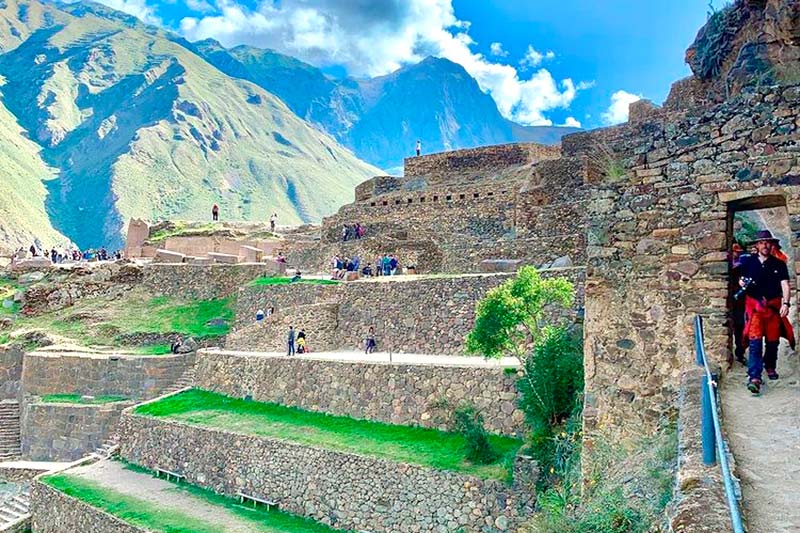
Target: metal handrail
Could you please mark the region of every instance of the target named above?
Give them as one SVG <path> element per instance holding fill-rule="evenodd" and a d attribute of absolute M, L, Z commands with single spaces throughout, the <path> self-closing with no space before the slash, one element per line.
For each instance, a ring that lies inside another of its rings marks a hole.
<path fill-rule="evenodd" d="M 716 396 L 716 383 L 708 365 L 704 346 L 703 323 L 701 316 L 695 316 L 695 338 L 696 358 L 698 365 L 704 367 L 705 375 L 701 382 L 701 431 L 703 443 L 703 456 L 705 464 L 712 465 L 716 463 L 715 452 L 719 459 L 724 486 L 734 533 L 744 533 L 744 528 L 738 502 L 735 496 L 734 484 L 724 445 L 718 411 Z"/>

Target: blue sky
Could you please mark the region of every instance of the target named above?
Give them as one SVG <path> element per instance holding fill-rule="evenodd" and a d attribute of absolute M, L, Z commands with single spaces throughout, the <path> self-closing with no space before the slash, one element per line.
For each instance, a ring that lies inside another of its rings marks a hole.
<path fill-rule="evenodd" d="M 245 44 L 275 49 L 333 72 L 345 72 L 359 78 L 384 74 L 433 54 L 462 64 L 494 98 L 503 115 L 526 124 L 580 125 L 588 129 L 625 120 L 628 103 L 641 96 L 662 103 L 672 82 L 690 74 L 683 60 L 684 52 L 708 16 L 707 0 L 351 0 L 103 0 L 102 2 L 178 32 L 192 40 L 213 37 L 227 46 Z M 714 0 L 715 7 L 720 8 L 724 0 Z"/>

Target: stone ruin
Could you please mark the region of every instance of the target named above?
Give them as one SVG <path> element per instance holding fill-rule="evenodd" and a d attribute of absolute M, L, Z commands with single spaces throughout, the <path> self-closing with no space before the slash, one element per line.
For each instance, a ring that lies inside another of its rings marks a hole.
<path fill-rule="evenodd" d="M 341 286 L 241 287 L 262 265 L 193 264 L 177 266 L 163 259 L 143 267 L 137 281 L 165 294 L 189 293 L 195 298 L 237 293 L 237 318 L 226 349 L 277 350 L 276 338 L 288 323 L 321 324 L 318 341 L 325 350 L 351 349 L 365 328 L 375 324 L 395 352 L 419 352 L 431 336 L 442 336 L 442 353 L 459 354 L 478 299 L 504 278 L 521 264 L 537 265 L 548 275 L 568 275 L 578 287 L 579 302 L 564 318 L 583 324 L 585 372 L 584 461 L 592 461 L 592 445 L 600 438 L 624 446 L 635 438 L 658 431 L 664 419 L 682 420 L 679 481 L 670 515 L 673 526 L 682 531 L 724 531 L 730 527 L 724 514 L 698 511 L 706 500 L 724 508 L 719 479 L 697 462 L 699 429 L 690 419 L 697 411 L 692 325 L 696 315 L 704 317 L 708 355 L 723 368 L 730 356 L 730 335 L 726 319 L 729 290 L 728 253 L 737 210 L 784 206 L 792 232 L 787 245 L 797 248 L 800 231 L 800 85 L 790 81 L 746 83 L 740 74 L 755 65 L 774 76 L 787 72 L 797 58 L 797 3 L 777 0 L 737 1 L 723 21 L 738 28 L 734 40 L 708 45 L 705 30 L 688 54 L 695 76 L 676 83 L 662 108 L 645 101 L 633 104 L 626 124 L 566 136 L 558 148 L 519 143 L 407 158 L 404 177 L 378 176 L 356 187 L 355 199 L 317 227 L 286 234 L 269 252 L 283 251 L 292 265 L 307 271 L 326 271 L 333 254 L 369 259 L 392 252 L 422 273 L 447 275 L 382 283 L 369 279 Z M 65 388 L 41 376 L 80 376 L 86 394 L 109 389 L 139 391 L 136 402 L 187 383 L 228 394 L 376 420 L 441 427 L 430 398 L 441 395 L 456 399 L 486 390 L 487 423 L 493 430 L 513 435 L 521 429 L 513 381 L 502 369 L 459 369 L 398 363 L 378 364 L 300 359 L 293 361 L 238 351 L 205 350 L 161 364 L 139 362 L 132 354 L 69 359 L 74 354 L 40 351 L 28 354 L 4 351 L 5 403 L 22 406 L 24 448 L 55 456 L 72 442 L 75 456 L 88 450 L 81 444 L 120 435 L 123 457 L 142 465 L 182 471 L 191 481 L 233 491 L 238 480 L 212 467 L 225 462 L 251 474 L 260 491 L 275 486 L 292 510 L 330 524 L 330 495 L 317 492 L 304 508 L 302 496 L 263 471 L 259 456 L 274 454 L 270 467 L 283 476 L 286 461 L 302 463 L 303 475 L 315 476 L 311 452 L 259 439 L 236 441 L 236 454 L 225 454 L 235 437 L 221 433 L 205 433 L 135 416 L 123 406 L 100 413 L 65 413 L 36 401 L 37 391 Z M 377 531 L 399 531 L 398 522 L 387 522 L 385 508 L 365 502 L 357 491 L 347 494 L 358 506 L 342 505 L 339 524 Z M 473 483 L 485 494 L 517 501 L 521 491 L 452 478 L 449 483 L 428 472 L 413 471 L 431 498 L 440 487 L 446 512 L 461 513 L 452 481 Z M 117 531 L 111 521 L 36 483 L 33 502 L 51 501 L 57 520 L 76 520 L 78 508 L 97 531 Z M 335 465 L 355 461 L 373 486 L 403 484 L 395 466 L 324 454 L 314 456 L 327 476 L 337 476 Z M 468 521 L 466 531 L 504 531 L 523 518 L 476 500 L 484 526 Z M 214 257 L 220 242 L 168 241 L 163 250 L 199 258 Z M 52 438 L 64 416 L 85 416 L 80 425 L 92 436 Z M 276 308 L 275 323 L 258 330 L 252 327 L 252 310 L 271 305 Z M 129 244 L 145 257 L 145 224 L 131 223 Z M 361 239 L 341 242 L 341 225 L 361 223 L 368 233 Z M 377 293 L 389 306 L 379 323 L 370 305 Z M 58 531 L 58 522 L 43 513 L 36 522 L 41 531 Z M 138 383 L 142 366 L 163 381 Z M 339 471 L 348 489 L 358 482 L 349 468 Z M 422 532 L 449 525 L 427 517 Z M 49 421 L 54 428 L 40 432 L 29 420 Z M 376 402 L 372 389 L 385 391 L 390 402 Z M 794 302 L 798 302 L 799 268 L 792 282 Z M 414 520 L 404 506 L 396 520 Z M 491 407 L 493 397 L 505 398 L 497 410 Z"/>

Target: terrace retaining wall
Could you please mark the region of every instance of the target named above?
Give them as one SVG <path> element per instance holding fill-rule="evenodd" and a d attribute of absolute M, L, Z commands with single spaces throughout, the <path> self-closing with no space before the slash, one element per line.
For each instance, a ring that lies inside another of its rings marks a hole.
<path fill-rule="evenodd" d="M 7 346 L 0 346 L 0 400 L 5 399 L 18 399 L 20 394 L 20 385 L 22 373 L 24 353 L 18 346 L 12 345 Z"/>
<path fill-rule="evenodd" d="M 372 363 L 286 358 L 202 350 L 197 356 L 196 387 L 235 397 L 251 396 L 255 400 L 299 407 L 304 409 L 391 423 L 449 429 L 452 409 L 464 402 L 472 403 L 483 415 L 486 428 L 491 432 L 521 436 L 524 432 L 524 414 L 517 406 L 519 395 L 516 385 L 517 374 L 498 367 L 471 367 L 451 365 Z"/>
<path fill-rule="evenodd" d="M 186 370 L 194 364 L 195 354 L 187 354 L 154 356 L 134 355 L 107 355 L 48 352 L 33 352 L 25 356 L 22 374 L 22 382 L 23 392 L 26 397 L 51 394 L 72 393 L 83 395 L 120 395 L 135 400 L 148 399 L 157 396 L 174 384 Z"/>
<path fill-rule="evenodd" d="M 270 264 L 249 263 L 232 265 L 222 264 L 203 265 L 185 264 L 150 264 L 145 267 L 143 283 L 152 293 L 176 297 L 196 299 L 208 299 L 224 297 L 233 294 L 244 284 L 260 276 L 275 274 L 275 266 Z"/>
<path fill-rule="evenodd" d="M 300 445 L 281 440 L 256 437 L 197 427 L 171 421 L 135 415 L 125 411 L 120 423 L 122 432 L 126 435 L 119 454 L 125 459 L 149 469 L 164 468 L 186 476 L 186 481 L 231 496 L 239 492 L 278 502 L 281 509 L 311 518 L 338 528 L 365 529 L 378 532 L 417 531 L 425 532 L 466 530 L 486 533 L 513 530 L 530 514 L 535 495 L 523 490 L 516 490 L 503 482 L 394 462 Z"/>
<path fill-rule="evenodd" d="M 132 402 L 115 402 L 100 405 L 42 403 L 33 403 L 24 405 L 20 425 L 22 455 L 29 460 L 40 461 L 74 461 L 98 449 L 116 430 L 120 415 L 123 409 L 132 405 Z"/>
<path fill-rule="evenodd" d="M 303 284 L 243 288 L 238 295 L 236 305 L 236 323 L 225 346 L 239 349 L 262 350 L 275 344 L 274 333 L 278 338 L 278 348 L 285 349 L 286 330 L 275 332 L 270 328 L 260 331 L 252 327 L 256 311 L 274 306 L 275 314 L 269 320 L 285 325 L 282 316 L 288 314 L 299 319 L 293 323 L 295 329 L 305 328 L 311 348 L 315 349 L 318 328 L 324 330 L 320 336 L 331 349 L 361 350 L 370 326 L 374 329 L 379 350 L 408 353 L 464 354 L 464 339 L 474 325 L 476 304 L 490 290 L 508 279 L 509 275 L 475 275 L 404 280 L 355 282 L 331 286 Z M 577 295 L 573 309 L 554 309 L 550 320 L 572 323 L 581 322 L 585 270 L 581 268 L 541 270 L 542 277 L 566 277 L 574 283 Z M 314 319 L 305 319 L 296 307 L 318 302 L 339 303 L 333 335 L 328 331 L 334 319 L 330 318 L 323 325 Z"/>
<path fill-rule="evenodd" d="M 53 488 L 39 481 L 35 481 L 31 487 L 32 530 L 38 533 L 58 533 L 73 532 L 96 533 L 147 533 L 146 529 L 133 526 L 105 512 Z"/>

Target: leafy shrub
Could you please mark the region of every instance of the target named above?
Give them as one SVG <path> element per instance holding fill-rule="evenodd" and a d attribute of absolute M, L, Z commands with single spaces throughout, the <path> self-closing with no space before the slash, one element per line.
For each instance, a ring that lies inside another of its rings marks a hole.
<path fill-rule="evenodd" d="M 488 438 L 488 434 L 485 429 L 482 416 L 473 406 L 467 405 L 463 405 L 454 411 L 455 426 L 457 431 L 463 435 L 466 441 L 466 456 L 469 461 L 476 464 L 489 464 L 493 462 L 498 458 L 498 454 L 491 446 Z"/>

